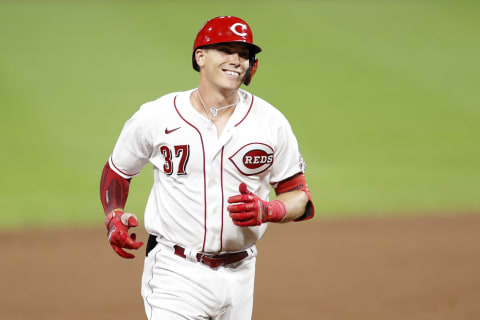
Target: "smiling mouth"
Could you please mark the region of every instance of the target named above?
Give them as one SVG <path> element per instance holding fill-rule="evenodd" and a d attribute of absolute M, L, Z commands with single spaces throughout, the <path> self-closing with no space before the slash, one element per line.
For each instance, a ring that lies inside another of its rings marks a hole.
<path fill-rule="evenodd" d="M 240 76 L 240 72 L 230 70 L 222 69 L 227 75 L 238 77 Z"/>

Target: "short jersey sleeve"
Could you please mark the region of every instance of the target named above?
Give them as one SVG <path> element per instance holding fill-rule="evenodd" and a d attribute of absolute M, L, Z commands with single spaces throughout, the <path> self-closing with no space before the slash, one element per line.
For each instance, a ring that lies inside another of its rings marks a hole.
<path fill-rule="evenodd" d="M 142 109 L 140 109 L 126 122 L 117 141 L 112 154 L 109 160 L 110 167 L 118 174 L 124 178 L 129 179 L 139 174 L 141 170 L 149 160 L 152 150 L 152 140 L 148 132 L 147 117 L 142 113 Z"/>
<path fill-rule="evenodd" d="M 304 163 L 300 153 L 297 140 L 287 119 L 282 116 L 276 129 L 277 142 L 274 157 L 274 162 L 272 166 L 272 170 L 270 179 L 270 183 L 274 184 L 291 177 L 296 174 L 304 171 Z"/>

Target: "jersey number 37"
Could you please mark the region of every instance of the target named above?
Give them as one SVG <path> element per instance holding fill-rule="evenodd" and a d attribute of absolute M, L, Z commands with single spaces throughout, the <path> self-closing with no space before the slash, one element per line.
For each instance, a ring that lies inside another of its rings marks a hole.
<path fill-rule="evenodd" d="M 173 157 L 179 158 L 177 171 L 176 175 L 186 175 L 187 173 L 186 168 L 188 163 L 190 152 L 190 145 L 176 145 L 172 148 L 164 145 L 159 148 L 165 160 L 163 168 L 166 175 L 171 175 L 174 171 L 174 162 L 172 161 Z"/>

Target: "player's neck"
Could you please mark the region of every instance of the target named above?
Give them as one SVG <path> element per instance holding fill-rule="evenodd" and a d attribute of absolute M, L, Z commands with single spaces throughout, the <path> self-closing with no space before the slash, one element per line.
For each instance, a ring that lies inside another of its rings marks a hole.
<path fill-rule="evenodd" d="M 215 123 L 220 121 L 226 122 L 233 113 L 238 102 L 238 88 L 234 89 L 230 89 L 218 88 L 201 81 L 197 89 L 193 92 L 191 97 L 193 106 L 197 111 L 205 116 L 209 120 Z"/>
<path fill-rule="evenodd" d="M 238 89 L 226 89 L 218 88 L 204 84 L 200 83 L 198 87 L 198 90 L 205 104 L 208 108 L 213 107 L 218 108 L 229 105 L 233 104 L 237 101 L 238 97 Z"/>
<path fill-rule="evenodd" d="M 191 93 L 190 98 L 193 108 L 198 112 L 204 116 L 210 121 L 216 123 L 220 120 L 226 120 L 230 117 L 234 110 L 238 101 L 228 105 L 214 106 L 211 104 L 207 104 L 201 94 L 198 88 Z"/>
<path fill-rule="evenodd" d="M 237 102 L 222 107 L 218 107 L 217 111 L 213 112 L 211 111 L 217 107 L 207 107 L 206 103 L 203 100 L 202 95 L 198 89 L 192 92 L 190 96 L 190 100 L 192 105 L 195 110 L 201 114 L 212 123 L 217 127 L 217 133 L 218 137 L 220 137 L 226 124 L 230 118 L 233 113 L 236 106 Z"/>

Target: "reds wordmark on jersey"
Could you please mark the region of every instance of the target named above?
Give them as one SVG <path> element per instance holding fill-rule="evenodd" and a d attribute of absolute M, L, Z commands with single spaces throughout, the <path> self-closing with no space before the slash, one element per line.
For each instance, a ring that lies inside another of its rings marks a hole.
<path fill-rule="evenodd" d="M 112 169 L 124 178 L 133 178 L 149 162 L 154 166 L 154 182 L 145 211 L 145 225 L 147 232 L 191 249 L 206 252 L 240 251 L 252 246 L 262 237 L 267 225 L 243 228 L 234 225 L 226 209 L 228 197 L 238 194 L 239 183 L 245 182 L 250 190 L 264 200 L 268 199 L 271 185 L 290 177 L 304 170 L 296 139 L 286 118 L 276 109 L 265 101 L 243 90 L 239 90 L 239 102 L 220 136 L 212 123 L 193 108 L 190 101 L 190 95 L 194 90 L 167 94 L 154 101 L 146 103 L 126 122 L 109 161 Z"/>

